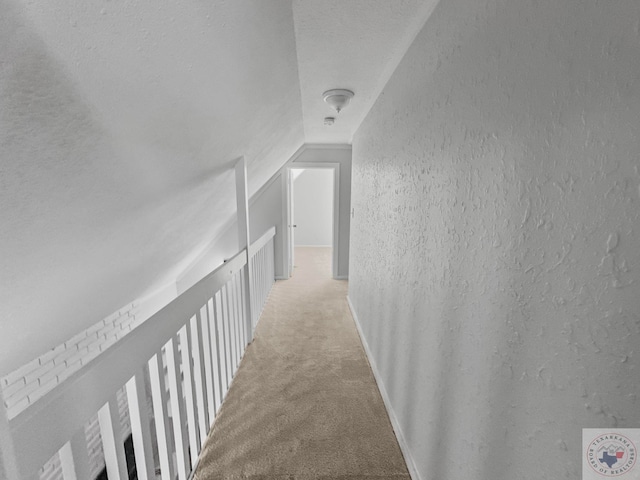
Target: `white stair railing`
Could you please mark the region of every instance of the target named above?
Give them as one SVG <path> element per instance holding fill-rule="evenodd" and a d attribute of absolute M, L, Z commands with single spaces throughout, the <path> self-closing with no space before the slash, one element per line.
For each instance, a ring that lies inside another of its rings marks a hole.
<path fill-rule="evenodd" d="M 158 469 L 163 480 L 186 480 L 196 467 L 199 454 L 240 362 L 274 281 L 274 227 L 257 241 L 211 273 L 40 399 L 13 418 L 8 418 L 5 406 L 0 401 L 0 480 L 36 480 L 43 465 L 54 455 L 59 455 L 65 480 L 89 480 L 89 464 L 84 426 L 97 412 L 99 421 L 108 478 L 112 480 L 128 480 L 128 467 L 121 435 L 116 392 L 125 385 L 128 403 L 138 480 L 154 480 Z M 154 463 L 154 450 L 160 465 Z M 152 408 L 148 406 L 147 398 L 151 398 Z"/>
<path fill-rule="evenodd" d="M 275 254 L 274 245 L 275 227 L 273 227 L 249 247 L 249 268 L 251 272 L 252 283 L 251 287 L 252 293 L 252 303 L 251 307 L 252 317 L 252 328 L 255 328 L 272 286 L 275 281 Z"/>

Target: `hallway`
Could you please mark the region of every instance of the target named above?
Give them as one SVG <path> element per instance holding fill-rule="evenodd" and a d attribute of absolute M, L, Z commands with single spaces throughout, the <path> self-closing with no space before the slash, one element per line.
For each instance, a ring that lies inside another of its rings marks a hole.
<path fill-rule="evenodd" d="M 346 302 L 347 282 L 330 279 L 330 248 L 298 247 L 296 251 L 296 269 L 292 279 L 275 283 L 256 331 L 254 341 L 247 350 L 200 458 L 195 479 L 289 479 L 302 480 L 322 478 L 362 479 L 381 478 L 409 479 L 405 464 Z"/>

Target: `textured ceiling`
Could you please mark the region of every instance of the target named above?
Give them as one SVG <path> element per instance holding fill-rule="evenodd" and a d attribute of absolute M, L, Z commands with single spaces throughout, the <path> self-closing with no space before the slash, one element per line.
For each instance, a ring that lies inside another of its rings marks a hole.
<path fill-rule="evenodd" d="M 138 297 L 173 281 L 185 266 L 215 237 L 234 212 L 234 183 L 230 167 L 241 154 L 249 161 L 249 190 L 254 193 L 304 142 L 347 143 L 430 11 L 434 0 L 330 0 L 261 0 L 157 2 L 149 1 L 60 0 L 55 2 L 0 0 L 0 330 L 0 374 L 11 370 Z M 354 89 L 356 97 L 331 130 L 322 126 L 322 118 L 331 112 L 320 97 L 324 90 L 339 87 Z"/>
<path fill-rule="evenodd" d="M 297 52 L 305 136 L 307 143 L 351 143 L 352 137 L 399 62 L 437 3 L 437 0 L 293 0 Z M 322 99 L 322 92 L 336 88 L 351 89 L 355 94 L 350 106 L 337 115 Z M 330 127 L 324 126 L 323 119 L 327 116 L 336 116 L 336 123 Z"/>

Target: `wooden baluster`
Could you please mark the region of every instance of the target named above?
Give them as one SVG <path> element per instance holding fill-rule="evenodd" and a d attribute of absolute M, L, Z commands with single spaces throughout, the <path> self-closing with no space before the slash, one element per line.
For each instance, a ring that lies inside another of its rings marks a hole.
<path fill-rule="evenodd" d="M 203 327 L 203 318 L 202 311 L 207 308 L 205 304 L 196 314 L 195 322 L 192 322 L 193 358 L 194 364 L 193 375 L 196 399 L 197 414 L 199 430 L 200 450 L 204 444 L 209 430 L 209 425 L 206 394 L 206 389 L 204 344 Z M 206 312 L 204 317 L 206 320 Z"/>
<path fill-rule="evenodd" d="M 196 401 L 194 391 L 194 384 L 192 366 L 192 355 L 191 350 L 192 346 L 191 329 L 191 323 L 193 319 L 192 317 L 183 328 L 179 331 L 181 351 L 181 355 L 183 378 L 183 386 L 185 395 L 190 451 L 191 465 L 193 469 L 197 463 L 197 458 L 200 448 L 196 415 Z"/>
<path fill-rule="evenodd" d="M 211 307 L 212 299 L 209 299 L 203 309 L 205 313 L 201 313 L 201 318 L 200 327 L 201 331 L 199 335 L 202 340 L 205 383 L 207 414 L 207 431 L 209 431 L 215 417 L 214 372 L 213 374 L 214 364 L 212 353 L 213 344 L 210 330 L 211 326 Z"/>
<path fill-rule="evenodd" d="M 235 334 L 236 356 L 236 371 L 239 366 L 240 361 L 242 357 L 241 326 L 242 326 L 241 313 L 239 306 L 239 292 L 237 286 L 237 273 L 233 275 L 231 282 L 232 284 L 232 294 L 234 314 Z"/>
<path fill-rule="evenodd" d="M 143 368 L 139 368 L 135 375 L 127 382 L 126 387 L 131 425 L 133 445 L 135 457 L 137 476 L 138 480 L 155 480 L 155 466 L 153 458 L 152 443 L 149 414 L 146 402 L 145 373 Z"/>
<path fill-rule="evenodd" d="M 234 274 L 231 280 L 231 289 L 232 295 L 231 297 L 233 306 L 234 316 L 234 331 L 235 353 L 235 371 L 239 366 L 241 356 L 240 341 L 240 313 L 238 307 L 238 293 L 235 280 L 236 274 Z"/>
<path fill-rule="evenodd" d="M 161 474 L 162 480 L 171 480 L 175 479 L 176 473 L 174 464 L 172 460 L 173 454 L 173 442 L 169 434 L 170 419 L 167 408 L 169 399 L 165 382 L 165 377 L 162 348 L 149 361 L 149 370 L 156 434 Z"/>
<path fill-rule="evenodd" d="M 251 271 L 252 273 L 250 283 L 250 290 L 255 293 L 251 296 L 251 311 L 253 312 L 251 320 L 252 328 L 253 329 L 255 328 L 257 321 L 258 310 L 257 289 L 257 278 L 256 273 L 257 261 L 255 255 L 251 258 Z"/>
<path fill-rule="evenodd" d="M 222 323 L 224 327 L 224 353 L 226 369 L 226 376 L 227 384 L 225 390 L 225 394 L 229 387 L 234 373 L 233 369 L 231 351 L 230 331 L 227 286 L 228 285 L 223 286 L 221 291 L 222 307 Z"/>
<path fill-rule="evenodd" d="M 246 297 L 245 284 L 245 271 L 243 268 L 238 274 L 239 307 L 241 312 L 241 323 L 240 321 L 242 336 L 241 335 L 242 350 L 244 356 L 248 342 L 249 337 L 247 328 L 249 324 L 247 321 Z"/>
<path fill-rule="evenodd" d="M 87 446 L 85 430 L 82 428 L 74 435 L 70 441 L 65 444 L 59 452 L 63 478 L 66 480 L 81 480 L 90 478 L 90 471 Z"/>
<path fill-rule="evenodd" d="M 246 350 L 246 348 L 249 343 L 249 330 L 250 322 L 248 318 L 248 313 L 249 309 L 247 308 L 248 300 L 246 293 L 247 284 L 246 279 L 247 271 L 243 268 L 238 275 L 238 287 L 240 294 L 240 307 L 242 314 L 242 328 L 243 336 L 242 334 L 243 355 Z"/>
<path fill-rule="evenodd" d="M 98 416 L 105 460 L 107 473 L 109 480 L 128 480 L 128 473 L 122 431 L 120 423 L 118 404 L 115 392 L 110 400 L 99 410 Z"/>
<path fill-rule="evenodd" d="M 255 265 L 254 264 L 255 272 L 253 278 L 254 287 L 253 288 L 253 295 L 255 300 L 256 306 L 256 313 L 254 318 L 254 322 L 258 323 L 257 322 L 260 317 L 260 305 L 262 305 L 262 300 L 260 297 L 260 253 L 261 252 L 257 251 L 253 258 Z"/>
<path fill-rule="evenodd" d="M 167 358 L 170 398 L 175 447 L 177 460 L 177 471 L 179 480 L 187 480 L 190 462 L 189 457 L 188 440 L 184 430 L 184 421 L 186 417 L 183 401 L 182 388 L 182 383 L 180 375 L 180 371 L 178 343 L 178 335 L 175 335 L 170 341 L 168 345 L 165 349 Z"/>
<path fill-rule="evenodd" d="M 260 302 L 258 311 L 261 312 L 264 304 L 264 252 L 262 248 L 258 253 L 259 273 L 258 288 L 258 292 L 259 302 Z"/>
<path fill-rule="evenodd" d="M 275 256 L 274 241 L 273 236 L 269 242 L 270 260 L 269 259 L 270 270 L 270 287 L 274 285 L 275 281 Z"/>
<path fill-rule="evenodd" d="M 222 289 L 216 293 L 216 322 L 218 334 L 218 358 L 220 363 L 221 379 L 221 402 L 224 400 L 229 383 L 228 374 L 228 369 L 226 353 L 226 342 L 225 337 L 226 337 L 224 325 L 224 314 Z"/>
<path fill-rule="evenodd" d="M 209 304 L 209 310 L 211 345 L 211 353 L 213 365 L 214 395 L 214 417 L 217 412 L 222 402 L 222 377 L 224 372 L 220 352 L 220 338 L 221 338 L 218 326 L 219 310 L 217 305 L 218 301 L 216 297 L 220 296 L 216 293 Z"/>
<path fill-rule="evenodd" d="M 238 244 L 240 249 L 245 252 L 247 263 L 241 268 L 247 272 L 247 285 L 249 285 L 251 279 L 251 275 L 249 267 L 249 251 L 251 243 L 250 238 L 249 212 L 247 174 L 247 163 L 245 158 L 241 157 L 236 163 L 235 167 L 236 187 L 237 216 L 238 234 Z M 252 290 L 248 288 L 249 301 L 246 304 L 246 308 L 249 312 L 249 318 L 251 318 L 252 305 L 250 299 L 253 294 Z"/>
<path fill-rule="evenodd" d="M 231 367 L 231 379 L 236 375 L 236 328 L 234 318 L 232 291 L 232 284 L 230 279 L 226 286 L 227 323 L 229 326 L 229 351 Z"/>

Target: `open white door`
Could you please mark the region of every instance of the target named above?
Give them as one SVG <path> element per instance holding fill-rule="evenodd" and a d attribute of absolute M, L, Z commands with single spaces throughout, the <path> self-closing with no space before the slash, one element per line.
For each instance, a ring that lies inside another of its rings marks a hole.
<path fill-rule="evenodd" d="M 294 231 L 295 227 L 294 220 L 294 211 L 293 204 L 294 200 L 293 189 L 293 173 L 292 169 L 286 169 L 287 204 L 288 246 L 289 244 L 288 253 L 288 274 L 290 278 L 293 274 L 294 264 Z"/>

